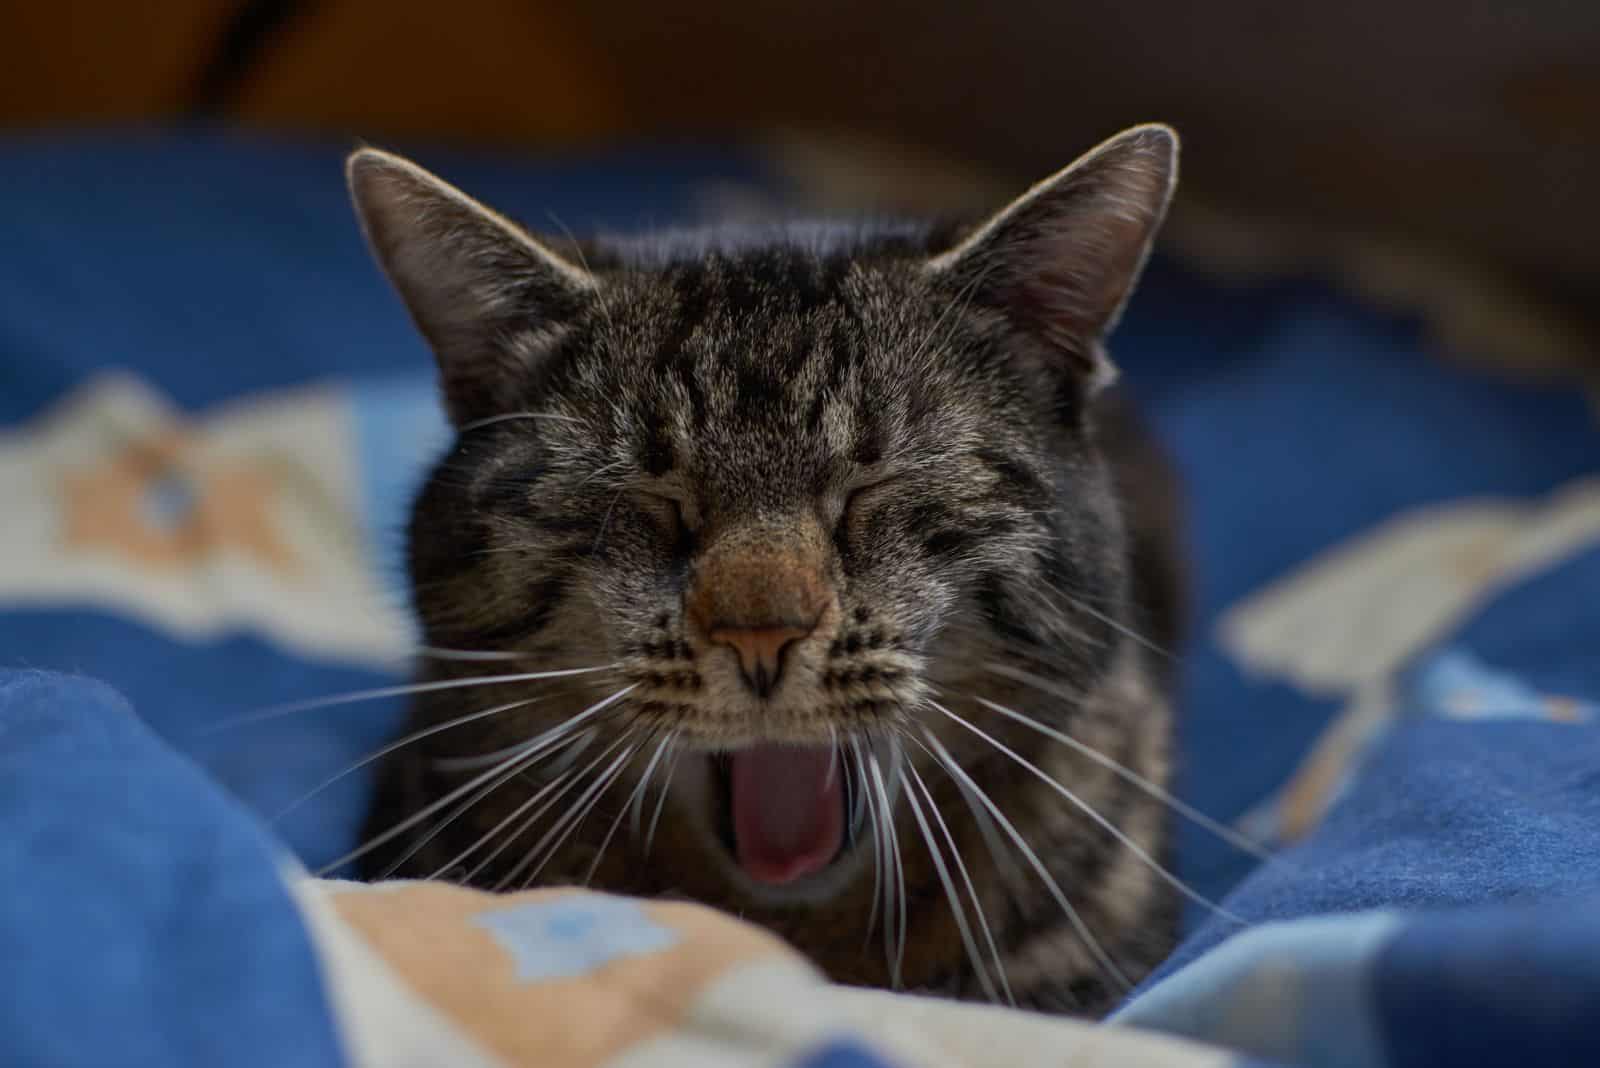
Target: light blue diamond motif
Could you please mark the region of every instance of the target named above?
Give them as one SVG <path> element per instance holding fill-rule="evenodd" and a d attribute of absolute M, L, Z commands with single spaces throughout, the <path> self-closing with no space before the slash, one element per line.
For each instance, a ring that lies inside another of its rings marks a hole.
<path fill-rule="evenodd" d="M 471 922 L 487 931 L 515 961 L 518 981 L 531 982 L 580 977 L 618 959 L 644 956 L 670 948 L 679 940 L 676 931 L 653 922 L 636 902 L 597 895 L 571 897 L 552 902 L 529 903 L 478 913 Z"/>

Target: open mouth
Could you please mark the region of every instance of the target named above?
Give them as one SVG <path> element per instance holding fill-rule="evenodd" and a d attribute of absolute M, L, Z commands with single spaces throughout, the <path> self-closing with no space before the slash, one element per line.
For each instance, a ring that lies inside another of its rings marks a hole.
<path fill-rule="evenodd" d="M 717 827 L 725 844 L 744 872 L 755 882 L 783 886 L 826 869 L 847 852 L 857 835 L 863 811 L 845 769 L 842 755 L 834 746 L 802 746 L 762 744 L 714 756 L 711 761 Z"/>

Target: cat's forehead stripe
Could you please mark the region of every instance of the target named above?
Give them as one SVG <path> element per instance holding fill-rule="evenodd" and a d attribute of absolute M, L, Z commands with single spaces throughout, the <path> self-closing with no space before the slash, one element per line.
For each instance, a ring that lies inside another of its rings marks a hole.
<path fill-rule="evenodd" d="M 798 250 L 785 249 L 736 258 L 713 256 L 698 264 L 681 266 L 668 274 L 675 306 L 661 331 L 654 362 L 656 389 L 652 422 L 669 429 L 681 453 L 737 426 L 748 439 L 755 430 L 783 439 L 809 438 L 832 455 L 850 455 L 863 434 L 860 424 L 871 408 L 861 403 L 858 358 L 870 345 L 843 288 L 850 266 L 842 261 L 820 262 Z"/>

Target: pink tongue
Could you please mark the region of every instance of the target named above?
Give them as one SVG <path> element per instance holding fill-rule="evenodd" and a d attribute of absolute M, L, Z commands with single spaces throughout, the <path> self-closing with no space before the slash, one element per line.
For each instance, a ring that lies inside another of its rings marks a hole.
<path fill-rule="evenodd" d="M 762 745 L 734 753 L 731 762 L 731 799 L 737 858 L 748 875 L 761 882 L 775 884 L 786 883 L 825 868 L 838 853 L 844 834 L 844 806 L 840 772 L 831 747 L 793 747 Z"/>

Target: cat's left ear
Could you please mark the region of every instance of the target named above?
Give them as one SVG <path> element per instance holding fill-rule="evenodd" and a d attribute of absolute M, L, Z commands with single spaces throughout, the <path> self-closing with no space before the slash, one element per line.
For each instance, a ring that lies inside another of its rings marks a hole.
<path fill-rule="evenodd" d="M 1019 333 L 1045 345 L 1091 393 L 1115 378 L 1101 339 L 1114 325 L 1141 270 L 1165 212 L 1176 180 L 1178 140 L 1171 128 L 1153 124 L 1131 128 L 1105 142 L 1018 198 L 952 249 L 929 260 L 928 270 L 945 282 L 953 297 L 998 310 Z"/>
<path fill-rule="evenodd" d="M 519 402 L 565 327 L 593 298 L 600 285 L 595 277 L 546 248 L 522 228 L 410 161 L 378 149 L 362 148 L 347 159 L 347 178 L 355 208 L 370 247 L 436 355 L 447 410 L 456 424 L 500 414 Z"/>

